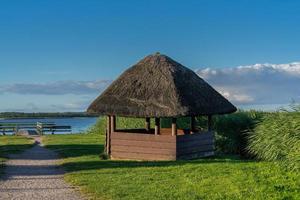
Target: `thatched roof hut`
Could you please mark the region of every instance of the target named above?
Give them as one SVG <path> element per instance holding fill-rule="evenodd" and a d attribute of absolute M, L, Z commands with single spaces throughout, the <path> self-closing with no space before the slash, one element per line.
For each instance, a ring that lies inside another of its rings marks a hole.
<path fill-rule="evenodd" d="M 184 158 L 194 158 L 213 155 L 214 144 L 213 133 L 211 130 L 211 116 L 215 114 L 222 114 L 235 112 L 236 108 L 225 98 L 194 72 L 167 56 L 158 53 L 148 56 L 127 70 L 106 89 L 88 108 L 88 112 L 108 116 L 107 120 L 106 151 L 112 158 L 119 159 L 162 160 L 174 160 Z M 116 130 L 116 116 L 133 117 L 145 117 L 145 129 L 125 130 Z M 208 131 L 204 132 L 196 128 L 195 123 L 195 117 L 204 115 L 208 116 Z M 190 129 L 186 130 L 177 129 L 176 117 L 191 116 L 191 122 Z M 160 128 L 160 119 L 163 117 L 172 118 L 172 124 L 171 128 Z M 151 130 L 150 121 L 151 117 L 155 118 L 155 127 Z"/>
<path fill-rule="evenodd" d="M 137 117 L 169 117 L 190 116 L 209 115 L 231 113 L 237 110 L 232 104 L 200 77 L 196 73 L 167 56 L 156 53 L 156 54 L 147 56 L 139 62 L 127 70 L 106 89 L 88 108 L 88 112 L 106 115 L 113 115 Z"/>

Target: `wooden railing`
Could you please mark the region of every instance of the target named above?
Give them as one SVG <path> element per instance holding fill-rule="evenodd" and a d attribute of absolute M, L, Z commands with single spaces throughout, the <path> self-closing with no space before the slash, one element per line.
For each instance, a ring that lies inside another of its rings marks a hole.
<path fill-rule="evenodd" d="M 54 134 L 56 132 L 71 132 L 72 130 L 71 126 L 64 126 L 52 124 L 47 124 L 38 122 L 36 126 L 37 133 L 40 135 L 42 135 L 46 132 L 51 132 L 51 134 Z"/>
<path fill-rule="evenodd" d="M 0 122 L 0 133 L 3 133 L 1 134 L 6 135 L 6 133 L 12 133 L 17 134 L 20 129 L 35 130 L 36 130 L 37 133 L 41 135 L 45 133 L 46 132 L 50 132 L 53 134 L 56 132 L 71 132 L 72 130 L 71 126 L 59 126 L 52 122 L 48 122 L 44 123 L 40 122 L 34 123 L 28 123 L 10 122 Z"/>

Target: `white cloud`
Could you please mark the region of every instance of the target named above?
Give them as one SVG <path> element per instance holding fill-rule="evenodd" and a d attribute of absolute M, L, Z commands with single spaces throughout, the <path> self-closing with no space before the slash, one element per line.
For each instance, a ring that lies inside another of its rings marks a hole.
<path fill-rule="evenodd" d="M 250 103 L 254 101 L 253 97 L 250 96 L 245 94 L 237 94 L 231 93 L 227 91 L 225 90 L 227 89 L 218 89 L 221 94 L 228 99 L 230 99 L 232 101 L 242 103 Z"/>
<path fill-rule="evenodd" d="M 86 109 L 90 102 L 82 101 L 78 101 L 74 102 L 64 103 L 63 102 L 60 104 L 52 104 L 46 109 L 54 111 L 53 110 L 60 112 L 65 111 L 63 112 L 72 111 L 81 111 L 86 110 Z"/>
<path fill-rule="evenodd" d="M 277 105 L 290 103 L 293 100 L 300 102 L 300 62 L 295 62 L 286 64 L 258 64 L 226 68 L 207 68 L 196 70 L 196 73 L 203 78 L 228 99 L 238 106 L 263 105 Z M 61 81 L 46 83 L 19 83 L 4 85 L 0 85 L 0 96 L 2 92 L 2 100 L 3 108 L 0 110 L 16 110 L 20 111 L 22 110 L 31 112 L 38 111 L 80 111 L 85 110 L 92 100 L 106 88 L 111 82 L 111 80 L 98 80 L 94 81 Z M 14 101 L 9 101 L 9 98 L 14 98 Z M 23 100 L 18 101 L 15 96 Z M 34 102 L 32 99 L 34 96 Z"/>
<path fill-rule="evenodd" d="M 48 83 L 18 83 L 7 85 L 0 85 L 0 93 L 12 93 L 26 95 L 56 95 L 73 94 L 77 95 L 90 94 L 98 93 L 104 89 L 111 81 L 109 80 L 98 80 L 96 81 L 60 81 Z"/>
<path fill-rule="evenodd" d="M 91 100 L 89 101 L 84 101 L 76 99 L 71 102 L 63 102 L 65 101 L 51 103 L 35 102 L 24 102 L 24 104 L 20 103 L 19 105 L 15 105 L 4 108 L 0 108 L 0 112 L 78 112 L 85 111 L 88 106 L 91 102 Z"/>
<path fill-rule="evenodd" d="M 281 64 L 257 64 L 245 66 L 231 67 L 229 68 L 217 69 L 208 68 L 196 70 L 196 73 L 207 81 L 222 94 L 234 103 L 238 105 L 249 104 L 282 104 L 289 103 L 293 100 L 298 101 L 300 100 L 299 93 L 300 95 L 300 62 L 293 62 L 295 63 Z"/>

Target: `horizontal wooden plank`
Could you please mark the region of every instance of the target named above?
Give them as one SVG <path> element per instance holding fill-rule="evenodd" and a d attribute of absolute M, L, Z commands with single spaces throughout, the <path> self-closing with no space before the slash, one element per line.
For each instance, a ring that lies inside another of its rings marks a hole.
<path fill-rule="evenodd" d="M 114 139 L 119 139 L 135 141 L 145 141 L 162 142 L 167 142 L 174 143 L 176 142 L 176 138 L 175 136 L 167 135 L 161 135 L 147 134 L 131 133 L 127 133 L 121 132 L 123 133 L 114 132 L 111 134 L 111 138 Z"/>
<path fill-rule="evenodd" d="M 214 151 L 214 145 L 212 144 L 208 144 L 210 145 L 203 145 L 197 146 L 186 148 L 178 148 L 177 151 L 177 155 L 188 154 L 196 152 Z"/>
<path fill-rule="evenodd" d="M 213 133 L 209 132 L 205 133 L 197 133 L 186 135 L 181 135 L 177 136 L 177 141 L 180 142 L 190 141 L 199 140 L 203 140 L 207 139 L 214 138 L 214 137 Z"/>
<path fill-rule="evenodd" d="M 111 140 L 111 144 L 112 146 L 117 145 L 127 146 L 144 147 L 161 148 L 165 149 L 176 148 L 176 142 L 170 143 L 171 142 L 167 142 L 145 141 L 125 140 L 117 139 L 112 138 Z"/>
<path fill-rule="evenodd" d="M 53 130 L 43 130 L 43 132 L 69 132 L 73 130 L 70 129 L 57 129 Z"/>
<path fill-rule="evenodd" d="M 156 129 L 152 128 L 148 130 L 144 129 L 118 129 L 114 131 L 120 133 L 122 132 L 127 133 L 143 133 L 154 134 Z M 172 133 L 172 129 L 170 128 L 160 128 L 160 135 L 171 135 Z M 179 134 L 183 134 L 187 131 L 180 129 L 178 129 L 177 132 Z"/>
<path fill-rule="evenodd" d="M 148 133 L 150 134 L 152 130 L 154 134 L 154 129 L 148 130 L 144 129 L 146 128 L 140 129 L 121 129 L 117 128 L 114 132 L 121 133 L 146 133 L 144 134 Z"/>
<path fill-rule="evenodd" d="M 155 161 L 162 160 L 176 160 L 176 156 L 174 155 L 160 155 L 154 154 L 138 153 L 134 153 L 122 152 L 114 151 L 116 152 L 112 152 L 111 157 L 113 159 L 118 159 L 135 160 L 151 160 Z"/>
<path fill-rule="evenodd" d="M 172 128 L 161 128 L 160 130 L 160 134 L 163 135 L 172 135 Z M 185 130 L 181 129 L 177 129 L 177 135 L 181 135 L 185 134 Z"/>
<path fill-rule="evenodd" d="M 177 159 L 195 159 L 204 157 L 213 156 L 214 154 L 214 152 L 213 151 L 210 151 L 206 152 L 198 152 L 190 154 L 180 155 L 177 156 Z"/>
<path fill-rule="evenodd" d="M 112 144 L 111 150 L 112 152 L 117 151 L 115 152 L 120 152 L 137 153 L 144 153 L 151 154 L 166 155 L 170 155 L 170 154 L 175 156 L 176 154 L 176 150 L 175 148 L 171 149 L 154 148 L 148 147 L 141 147 L 127 146 L 117 145 L 119 146 L 113 145 Z"/>
<path fill-rule="evenodd" d="M 15 132 L 15 130 L 0 130 L 0 133 L 6 132 L 4 133 L 9 132 Z"/>
<path fill-rule="evenodd" d="M 177 146 L 178 149 L 187 148 L 192 148 L 198 146 L 206 145 L 210 145 L 214 144 L 214 140 L 212 139 L 206 139 L 204 140 L 197 140 L 186 142 L 177 142 L 176 146 Z"/>

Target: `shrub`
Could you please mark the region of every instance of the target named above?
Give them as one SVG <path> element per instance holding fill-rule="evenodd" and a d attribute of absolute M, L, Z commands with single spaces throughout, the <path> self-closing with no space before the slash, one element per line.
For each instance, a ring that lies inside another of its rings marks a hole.
<path fill-rule="evenodd" d="M 132 118 L 118 117 L 116 118 L 117 122 L 116 123 L 117 127 L 115 128 L 124 129 L 128 129 L 133 128 L 131 129 L 138 128 L 143 128 L 145 125 L 145 119 L 141 118 Z M 107 120 L 107 118 L 105 117 L 99 117 L 99 118 L 95 124 L 90 127 L 87 131 L 87 133 L 92 134 L 96 134 L 105 135 Z M 151 119 L 151 126 L 154 126 L 154 121 L 155 120 Z"/>
<path fill-rule="evenodd" d="M 191 118 L 189 117 L 178 117 L 176 123 L 178 128 L 181 129 L 190 129 Z M 164 128 L 170 128 L 172 123 L 172 118 L 162 118 L 161 121 L 161 127 Z M 197 127 L 198 124 L 196 124 Z M 197 123 L 197 121 L 195 122 Z"/>
<path fill-rule="evenodd" d="M 250 155 L 246 149 L 248 141 L 247 140 L 247 134 L 253 130 L 255 126 L 261 119 L 264 113 L 255 111 L 247 111 L 249 112 L 242 111 L 237 112 L 237 113 L 218 116 L 213 117 L 213 128 L 216 132 L 216 149 L 217 153 L 226 154 L 238 154 L 245 157 L 249 157 Z"/>
<path fill-rule="evenodd" d="M 123 117 L 117 117 L 116 119 L 116 123 L 117 129 L 133 129 L 144 128 L 145 126 L 145 119 L 143 118 L 139 118 Z M 151 125 L 152 127 L 154 122 L 152 119 L 151 121 Z"/>
<path fill-rule="evenodd" d="M 95 124 L 90 127 L 86 132 L 86 133 L 91 134 L 96 134 L 105 135 L 106 125 L 106 117 L 99 117 Z"/>
<path fill-rule="evenodd" d="M 276 112 L 278 113 L 269 114 L 265 116 L 263 121 L 256 127 L 253 133 L 249 135 L 249 144 L 248 148 L 249 152 L 255 154 L 257 158 L 265 160 L 274 161 L 281 161 L 280 163 L 290 167 L 299 169 L 300 153 L 300 112 Z"/>

